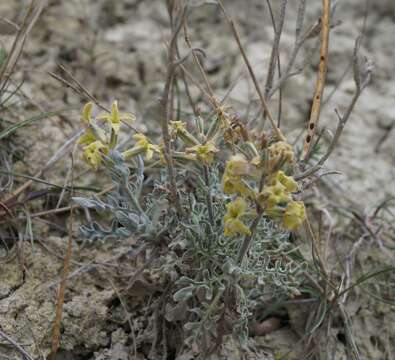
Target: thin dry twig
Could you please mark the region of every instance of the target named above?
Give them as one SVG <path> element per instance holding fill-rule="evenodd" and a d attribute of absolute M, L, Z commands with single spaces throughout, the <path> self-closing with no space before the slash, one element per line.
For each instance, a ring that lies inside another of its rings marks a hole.
<path fill-rule="evenodd" d="M 190 90 L 189 85 L 187 81 L 185 72 L 183 70 L 181 73 L 181 77 L 184 87 L 186 96 L 187 96 L 189 103 L 193 112 L 196 117 L 198 116 L 198 112 Z M 178 59 L 180 57 L 179 50 L 177 47 L 177 55 Z"/>
<path fill-rule="evenodd" d="M 69 81 L 62 77 L 52 72 L 48 72 L 49 75 L 66 86 L 66 87 L 70 88 L 78 94 L 83 96 L 94 103 L 94 104 L 107 113 L 111 113 L 111 110 L 103 105 L 76 77 L 63 65 L 57 62 L 58 67 L 72 80 Z M 139 131 L 135 128 L 125 120 L 121 118 L 121 122 L 136 133 Z"/>
<path fill-rule="evenodd" d="M 84 130 L 81 130 L 76 133 L 60 147 L 57 151 L 47 162 L 42 169 L 39 170 L 34 176 L 34 178 L 40 177 L 43 173 L 51 167 L 58 161 L 66 154 L 70 151 L 71 147 L 78 138 L 83 134 Z M 3 201 L 8 203 L 12 199 L 16 199 L 20 194 L 26 190 L 33 184 L 34 180 L 30 179 L 19 187 L 6 197 Z"/>
<path fill-rule="evenodd" d="M 274 34 L 274 41 L 272 49 L 270 64 L 272 66 L 272 70 L 268 69 L 268 73 L 265 88 L 265 96 L 267 100 L 267 94 L 270 89 L 271 88 L 275 72 L 274 64 L 277 63 L 278 78 L 282 77 L 281 70 L 281 66 L 279 48 L 280 41 L 282 30 L 285 18 L 285 12 L 287 0 L 284 0 L 283 5 L 280 10 L 279 20 L 277 25 L 276 23 L 272 7 L 270 0 L 267 0 L 268 7 L 273 28 Z M 282 90 L 280 87 L 279 92 L 278 108 L 277 121 L 277 125 L 279 128 L 281 124 L 282 110 Z"/>
<path fill-rule="evenodd" d="M 210 101 L 213 105 L 215 109 L 217 106 L 214 94 L 214 92 L 210 83 L 208 79 L 208 76 L 199 58 L 198 58 L 196 50 L 192 47 L 192 43 L 191 43 L 188 31 L 187 23 L 185 22 L 183 27 L 184 29 L 184 35 L 185 41 L 188 46 L 192 52 L 193 57 L 196 64 L 203 79 L 207 89 L 207 91 L 210 97 Z"/>
<path fill-rule="evenodd" d="M 23 51 L 24 45 L 29 34 L 32 28 L 38 19 L 43 9 L 43 3 L 41 0 L 37 5 L 37 1 L 32 0 L 29 5 L 27 12 L 17 33 L 14 40 L 8 55 L 3 65 L 0 69 L 0 95 L 4 91 L 14 71 L 20 57 Z"/>
<path fill-rule="evenodd" d="M 14 29 L 12 31 L 11 29 L 11 33 L 13 31 L 18 31 L 20 30 L 20 26 L 16 23 L 2 16 L 0 16 L 0 21 L 8 25 Z M 4 29 L 2 29 L 3 34 L 4 33 Z M 10 31 L 5 32 L 8 34 L 9 32 Z"/>
<path fill-rule="evenodd" d="M 74 207 L 72 205 L 70 209 L 69 230 L 69 235 L 66 254 L 64 259 L 64 263 L 61 283 L 60 283 L 57 302 L 56 308 L 56 312 L 52 335 L 51 344 L 51 355 L 52 359 L 56 359 L 56 354 L 58 350 L 60 342 L 60 335 L 62 315 L 65 293 L 66 285 L 70 267 L 70 263 L 72 254 L 73 230 Z M 74 164 L 73 157 L 72 155 L 71 174 L 71 186 L 73 186 L 73 170 Z"/>
<path fill-rule="evenodd" d="M 250 62 L 247 56 L 241 43 L 240 37 L 238 33 L 237 29 L 233 21 L 229 16 L 226 11 L 224 6 L 222 0 L 219 0 L 218 3 L 231 28 L 233 34 L 238 45 L 238 46 L 253 82 L 261 103 L 261 105 L 270 122 L 273 129 L 277 136 L 278 140 L 283 140 L 285 139 L 281 131 L 277 126 L 277 123 L 275 122 L 267 103 L 260 87 L 257 79 L 253 70 Z"/>
<path fill-rule="evenodd" d="M 207 92 L 199 82 L 187 69 L 181 62 L 179 65 L 179 66 L 186 77 L 190 80 L 192 84 L 196 86 L 203 95 L 207 97 L 207 98 L 211 105 L 212 103 L 212 99 L 211 95 Z M 215 114 L 216 109 L 213 105 L 213 111 Z"/>
<path fill-rule="evenodd" d="M 109 113 L 111 111 L 110 110 L 101 104 L 91 92 L 86 89 L 86 88 L 65 66 L 59 63 L 57 63 L 58 67 L 75 83 L 75 86 L 71 86 L 73 85 L 66 81 L 68 80 L 63 79 L 60 77 L 54 76 L 55 74 L 50 73 L 50 75 L 59 80 L 67 84 L 74 90 L 85 95 L 88 98 L 104 111 Z"/>
<path fill-rule="evenodd" d="M 326 106 L 330 101 L 333 96 L 339 88 L 342 83 L 353 67 L 354 58 L 351 58 L 349 62 L 330 93 L 326 96 L 322 106 Z M 364 15 L 360 33 L 361 33 L 361 36 L 365 36 L 366 30 L 367 18 L 368 20 L 369 6 L 370 0 L 366 0 L 365 3 Z M 332 6 L 331 13 L 331 17 L 333 17 L 334 11 L 333 7 L 334 8 L 336 5 L 336 1 Z"/>
<path fill-rule="evenodd" d="M 272 87 L 273 79 L 275 74 L 275 70 L 276 62 L 278 63 L 279 57 L 279 46 L 282 32 L 285 18 L 285 13 L 288 0 L 282 0 L 281 2 L 280 13 L 278 17 L 278 21 L 276 24 L 273 14 L 270 2 L 271 1 L 267 0 L 268 5 L 270 10 L 270 13 L 272 17 L 272 21 L 274 30 L 274 38 L 270 58 L 268 69 L 268 72 L 266 80 L 265 89 L 265 98 Z"/>
<path fill-rule="evenodd" d="M 47 215 L 58 214 L 70 211 L 72 206 L 75 210 L 76 209 L 80 208 L 79 205 L 74 205 L 70 206 L 66 206 L 64 207 L 47 210 L 31 214 L 30 217 L 31 218 L 46 216 Z M 105 194 L 111 191 L 115 188 L 115 185 L 110 185 L 104 189 L 96 194 L 96 196 L 100 196 Z M 14 219 L 18 221 L 26 220 L 26 217 L 19 217 Z M 4 207 L 4 203 L 3 205 L 0 201 L 0 207 Z M 11 216 L 13 214 L 9 213 L 10 217 Z M 0 222 L 1 225 L 4 222 Z"/>
<path fill-rule="evenodd" d="M 29 360 L 33 360 L 33 358 L 23 349 L 21 345 L 20 345 L 14 340 L 9 336 L 2 331 L 0 329 L 0 337 L 4 338 L 4 339 L 17 349 L 17 351 L 23 355 L 24 359 Z"/>
<path fill-rule="evenodd" d="M 268 101 L 273 96 L 275 92 L 283 86 L 285 82 L 291 75 L 291 71 L 295 62 L 297 56 L 304 43 L 308 37 L 306 33 L 302 33 L 303 26 L 305 14 L 306 4 L 306 0 L 300 0 L 298 10 L 296 23 L 295 38 L 295 43 L 288 62 L 282 75 L 273 85 L 270 91 L 268 92 L 267 97 Z"/>
<path fill-rule="evenodd" d="M 325 265 L 322 259 L 320 245 L 319 241 L 316 236 L 311 225 L 311 223 L 308 216 L 306 216 L 305 223 L 305 228 L 311 239 L 312 251 L 313 259 L 317 260 L 317 262 L 325 278 L 328 278 L 328 273 L 325 267 Z"/>
<path fill-rule="evenodd" d="M 55 209 L 58 209 L 63 200 L 63 198 L 66 192 L 67 186 L 69 182 L 73 169 L 72 164 L 71 164 L 66 174 L 66 176 L 64 180 L 63 188 L 59 196 Z M 76 145 L 74 148 L 73 154 L 75 154 Z"/>

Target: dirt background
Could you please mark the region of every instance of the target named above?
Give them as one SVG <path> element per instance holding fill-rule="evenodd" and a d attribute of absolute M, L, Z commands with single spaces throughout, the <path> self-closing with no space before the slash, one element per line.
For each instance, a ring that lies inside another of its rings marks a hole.
<path fill-rule="evenodd" d="M 47 2 L 43 13 L 29 37 L 14 79 L 16 84 L 23 80 L 21 91 L 7 110 L 7 116 L 16 122 L 41 111 L 82 105 L 87 100 L 50 76 L 49 72 L 64 75 L 57 64 L 61 63 L 91 92 L 104 104 L 110 104 L 113 99 L 119 99 L 120 108 L 137 114 L 136 128 L 156 134 L 157 102 L 164 80 L 165 41 L 168 35 L 168 21 L 164 0 L 82 0 L 54 1 Z M 363 52 L 375 61 L 376 68 L 372 83 L 362 96 L 327 167 L 342 174 L 326 178 L 324 195 L 320 194 L 321 208 L 330 208 L 334 215 L 334 232 L 348 236 L 337 236 L 333 245 L 342 254 L 347 254 L 365 233 L 349 230 L 351 220 L 339 221 L 337 205 L 348 206 L 361 216 L 368 216 L 381 201 L 395 194 L 395 83 L 392 78 L 395 70 L 395 6 L 392 0 L 371 1 L 367 14 Z M 148 358 L 150 339 L 143 310 L 138 295 L 139 288 L 127 298 L 123 307 L 116 288 L 108 281 L 108 276 L 134 270 L 128 267 L 128 251 L 131 243 L 83 245 L 76 243 L 64 310 L 60 359 L 109 359 L 120 360 Z M 9 253 L 1 245 L 0 280 L 0 329 L 17 341 L 36 359 L 43 359 L 48 353 L 56 296 L 67 238 L 63 220 L 34 217 L 30 228 L 23 220 L 24 231 L 19 244 L 23 249 L 23 268 L 14 248 Z M 257 102 L 228 26 L 214 6 L 208 5 L 194 10 L 190 20 L 191 41 L 206 52 L 205 66 L 217 95 L 221 97 L 236 79 L 237 83 L 228 100 L 242 117 L 252 116 L 253 112 L 248 105 Z M 322 112 L 321 125 L 334 130 L 337 122 L 334 109 L 344 110 L 351 98 L 355 84 L 350 73 L 339 83 L 350 63 L 355 40 L 363 28 L 366 13 L 365 2 L 358 0 L 338 1 L 335 23 L 340 22 L 331 33 L 327 96 L 336 90 Z M 393 359 L 395 351 L 395 306 L 375 300 L 364 293 L 356 292 L 345 303 L 354 325 L 356 341 L 361 350 L 361 359 Z M 78 111 L 70 111 L 61 116 L 41 121 L 37 124 L 19 131 L 13 141 L 22 149 L 24 160 L 15 164 L 15 171 L 34 175 L 69 137 L 78 131 L 80 125 Z M 247 53 L 261 81 L 265 77 L 273 32 L 265 2 L 260 0 L 225 1 L 227 8 L 238 24 Z M 284 132 L 295 138 L 306 122 L 315 80 L 317 60 L 317 41 L 312 39 L 298 57 L 297 65 L 303 67 L 302 73 L 290 79 L 283 91 L 283 116 Z M 220 359 L 274 359 L 277 353 L 289 350 L 288 359 L 302 359 L 304 355 L 300 338 L 300 318 L 307 309 L 289 306 L 290 323 L 275 332 L 253 339 L 255 352 L 240 353 L 230 339 L 223 348 Z M 390 237 L 362 240 L 353 259 L 359 272 L 370 271 L 381 265 L 394 263 L 394 239 Z M 294 42 L 295 1 L 290 1 L 280 50 L 282 62 L 286 63 Z M 9 0 L 0 2 L 0 16 L 19 23 L 26 8 L 26 1 Z M 42 176 L 51 182 L 64 184 L 71 160 L 66 157 Z M 0 340 L 0 359 L 17 359 L 21 358 L 12 346 Z M 309 0 L 306 24 L 314 22 L 319 17 L 321 2 Z M 52 208 L 54 200 L 49 197 L 32 203 L 27 211 L 31 213 Z M 337 340 L 335 359 L 346 359 L 341 331 L 334 325 L 332 330 Z M 12 30 L 3 24 L 0 28 L 0 41 L 8 48 L 13 38 Z M 80 169 L 75 179 L 82 185 L 96 183 L 94 177 Z M 140 353 L 133 355 L 133 333 L 139 333 Z M 180 360 L 192 359 L 189 353 L 178 356 Z M 273 109 L 277 109 L 278 97 L 270 101 Z M 193 96 L 199 96 L 198 90 L 192 87 Z M 133 325 L 131 330 L 128 313 Z"/>

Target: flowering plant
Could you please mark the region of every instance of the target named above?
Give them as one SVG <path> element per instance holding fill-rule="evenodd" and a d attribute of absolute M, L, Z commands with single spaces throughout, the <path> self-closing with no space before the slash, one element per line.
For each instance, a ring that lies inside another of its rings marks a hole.
<path fill-rule="evenodd" d="M 145 134 L 137 132 L 131 136 L 132 144 L 120 145 L 118 139 L 121 134 L 121 120 L 135 120 L 133 114 L 120 114 L 115 100 L 110 113 L 93 118 L 91 102 L 84 106 L 82 120 L 87 130 L 80 140 L 84 161 L 94 169 L 104 167 L 112 177 L 115 189 L 105 202 L 96 198 L 74 198 L 76 202 L 85 207 L 111 213 L 113 217 L 111 229 L 94 222 L 81 227 L 82 234 L 91 239 L 134 237 L 152 247 L 165 246 L 166 256 L 151 269 L 152 274 L 159 273 L 163 287 L 171 280 L 174 295 L 167 300 L 170 308 L 199 302 L 199 315 L 189 316 L 188 344 L 197 343 L 212 317 L 225 316 L 227 322 L 234 324 L 235 334 L 244 338 L 248 333 L 248 320 L 253 309 L 251 301 L 259 292 L 273 286 L 274 293 L 281 292 L 292 296 L 297 293 L 304 261 L 298 262 L 290 258 L 276 255 L 278 248 L 292 250 L 293 246 L 289 239 L 289 231 L 297 231 L 306 218 L 305 206 L 301 200 L 299 187 L 292 175 L 295 163 L 294 151 L 282 135 L 281 141 L 275 135 L 267 136 L 268 141 L 258 143 L 245 127 L 243 136 L 229 125 L 234 121 L 231 108 L 220 107 L 213 122 L 191 130 L 186 121 L 178 120 L 169 122 L 170 152 L 166 154 L 164 142 L 153 143 Z M 242 309 L 236 312 L 223 309 L 220 303 L 225 293 L 230 292 L 235 294 L 243 290 L 242 299 L 234 298 Z M 180 206 L 176 208 L 167 168 L 170 154 L 176 182 L 175 193 Z M 144 184 L 144 173 L 149 170 L 151 180 Z M 180 268 L 177 272 L 171 271 L 172 280 L 165 273 L 174 267 Z M 203 269 L 203 279 L 199 269 Z"/>

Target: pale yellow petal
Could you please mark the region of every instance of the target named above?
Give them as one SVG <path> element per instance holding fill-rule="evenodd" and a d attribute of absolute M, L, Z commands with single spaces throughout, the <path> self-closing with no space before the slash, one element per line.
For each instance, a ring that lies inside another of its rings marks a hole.
<path fill-rule="evenodd" d="M 89 102 L 85 104 L 82 111 L 82 120 L 87 124 L 89 124 L 91 122 L 91 118 L 93 106 L 93 103 L 91 102 Z"/>

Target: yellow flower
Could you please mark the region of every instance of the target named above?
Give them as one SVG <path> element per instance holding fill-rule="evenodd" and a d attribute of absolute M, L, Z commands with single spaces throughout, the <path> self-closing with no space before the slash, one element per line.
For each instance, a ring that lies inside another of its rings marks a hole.
<path fill-rule="evenodd" d="M 92 116 L 93 103 L 89 102 L 84 105 L 82 112 L 82 120 L 86 129 L 85 134 L 80 137 L 78 141 L 79 144 L 90 144 L 96 141 L 100 141 L 104 144 L 108 144 L 112 149 L 116 144 L 116 135 L 119 131 L 121 119 L 134 119 L 134 116 L 130 114 L 120 114 L 118 110 L 117 103 L 115 100 L 112 106 L 111 115 L 103 114 L 97 117 L 98 120 L 104 120 L 108 121 L 112 129 L 111 136 L 106 131 L 106 130 L 97 125 Z"/>
<path fill-rule="evenodd" d="M 99 141 L 106 144 L 106 136 L 105 131 L 96 124 L 92 118 L 92 113 L 93 103 L 89 102 L 85 104 L 82 110 L 82 119 L 85 129 L 85 133 L 78 139 L 77 143 L 83 145 L 88 145 L 96 141 Z"/>
<path fill-rule="evenodd" d="M 246 160 L 244 156 L 240 154 L 236 154 L 229 159 L 226 164 L 225 173 L 230 176 L 233 177 L 239 177 L 248 175 L 250 173 L 251 169 L 249 162 Z"/>
<path fill-rule="evenodd" d="M 197 158 L 202 161 L 204 165 L 209 165 L 213 162 L 214 158 L 214 154 L 219 151 L 215 146 L 213 142 L 209 141 L 204 144 L 202 144 L 196 145 L 187 149 L 186 148 L 187 152 L 191 152 L 196 154 Z"/>
<path fill-rule="evenodd" d="M 183 132 L 187 131 L 185 122 L 179 121 L 170 121 L 170 129 L 171 131 L 176 133 Z"/>
<path fill-rule="evenodd" d="M 134 147 L 124 152 L 123 155 L 124 158 L 132 157 L 142 153 L 146 153 L 145 154 L 147 160 L 151 160 L 153 156 L 154 152 L 160 153 L 161 151 L 159 146 L 154 144 L 150 143 L 149 139 L 143 134 L 142 133 L 138 133 L 134 135 L 133 134 L 133 138 L 138 141 L 137 142 Z"/>
<path fill-rule="evenodd" d="M 224 236 L 234 236 L 238 234 L 242 234 L 249 235 L 251 234 L 250 229 L 240 220 L 245 214 L 246 216 L 247 205 L 246 201 L 239 197 L 237 199 L 227 205 L 227 212 L 224 217 Z"/>
<path fill-rule="evenodd" d="M 85 104 L 82 111 L 82 119 L 85 124 L 88 125 L 91 123 L 92 117 L 92 113 L 93 103 L 91 102 L 89 102 Z"/>
<path fill-rule="evenodd" d="M 284 172 L 280 170 L 271 176 L 271 185 L 275 185 L 278 182 L 284 186 L 288 192 L 293 192 L 297 191 L 298 187 L 296 182 L 292 177 L 285 175 L 285 173 Z"/>
<path fill-rule="evenodd" d="M 283 224 L 284 228 L 291 230 L 296 230 L 304 221 L 306 217 L 306 211 L 303 202 L 299 201 L 292 201 L 290 202 L 289 202 L 284 214 L 283 220 Z"/>
<path fill-rule="evenodd" d="M 133 134 L 133 138 L 138 141 L 137 142 L 136 145 L 144 148 L 147 149 L 150 147 L 150 143 L 148 139 L 145 135 L 141 133 L 138 133 L 134 135 Z"/>
<path fill-rule="evenodd" d="M 109 151 L 109 147 L 103 144 L 99 141 L 94 141 L 88 145 L 83 148 L 83 157 L 86 162 L 94 168 L 97 169 L 97 168 L 100 164 L 102 160 L 102 154 L 108 155 Z"/>
<path fill-rule="evenodd" d="M 97 140 L 92 130 L 93 129 L 88 128 L 85 132 L 85 134 L 80 137 L 77 142 L 79 144 L 83 145 L 90 144 L 96 141 L 98 141 Z"/>
<path fill-rule="evenodd" d="M 85 131 L 85 134 L 80 137 L 77 142 L 79 144 L 89 144 L 96 141 L 99 141 L 105 144 L 108 142 L 107 139 L 106 132 L 93 121 L 91 121 L 91 122 L 87 127 Z"/>
<path fill-rule="evenodd" d="M 269 168 L 271 169 L 275 168 L 277 164 L 281 161 L 285 161 L 285 162 L 290 164 L 293 163 L 294 159 L 294 153 L 291 145 L 287 143 L 284 141 L 279 141 L 269 146 L 268 150 L 269 156 Z"/>
<path fill-rule="evenodd" d="M 192 146 L 199 145 L 199 141 L 187 130 L 186 125 L 184 122 L 180 121 L 170 121 L 170 129 L 171 137 L 175 139 L 178 135 L 184 143 Z"/>
<path fill-rule="evenodd" d="M 252 176 L 254 172 L 251 166 L 241 153 L 233 156 L 227 161 L 223 177 L 223 187 L 225 194 L 231 195 L 232 194 L 239 193 L 242 195 L 252 197 L 254 193 L 247 183 L 244 178 Z"/>
<path fill-rule="evenodd" d="M 220 122 L 220 124 L 222 128 L 226 128 L 229 127 L 231 118 L 231 114 L 230 113 L 231 107 L 224 105 L 220 106 L 219 106 L 216 108 L 217 116 Z"/>
<path fill-rule="evenodd" d="M 225 194 L 229 195 L 233 194 L 237 194 L 237 193 L 245 197 L 254 198 L 255 198 L 255 194 L 254 191 L 248 184 L 244 179 L 239 179 L 237 180 L 224 176 L 223 181 L 223 189 Z"/>
<path fill-rule="evenodd" d="M 264 187 L 262 192 L 258 196 L 258 202 L 264 206 L 269 210 L 278 205 L 284 203 L 286 203 L 291 200 L 289 193 L 287 191 L 285 186 L 278 182 L 274 185 Z"/>
<path fill-rule="evenodd" d="M 121 120 L 127 120 L 134 121 L 136 117 L 132 114 L 128 113 L 120 113 L 118 109 L 118 105 L 117 101 L 114 101 L 112 105 L 111 112 L 110 114 L 102 114 L 97 117 L 98 120 L 103 120 L 108 121 L 109 124 L 113 130 L 115 134 L 118 134 L 120 128 L 121 122 Z"/>
<path fill-rule="evenodd" d="M 136 147 L 140 147 L 143 148 L 146 155 L 147 160 L 148 160 L 152 159 L 154 151 L 159 153 L 160 151 L 159 146 L 150 143 L 148 139 L 144 134 L 139 133 L 132 136 L 136 141 L 137 139 Z"/>

